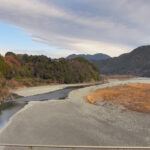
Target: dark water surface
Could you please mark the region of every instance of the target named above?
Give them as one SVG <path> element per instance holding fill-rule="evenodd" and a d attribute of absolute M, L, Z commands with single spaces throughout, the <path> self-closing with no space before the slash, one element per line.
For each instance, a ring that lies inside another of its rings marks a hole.
<path fill-rule="evenodd" d="M 32 96 L 24 97 L 12 100 L 11 102 L 7 102 L 1 105 L 0 108 L 0 128 L 1 130 L 3 126 L 4 127 L 10 118 L 12 116 L 26 105 L 28 102 L 33 101 L 37 101 L 54 100 L 61 100 L 66 98 L 71 91 L 76 89 L 84 87 L 85 86 L 79 86 L 75 87 L 70 87 L 62 89 L 47 93 L 43 94 L 36 95 Z"/>

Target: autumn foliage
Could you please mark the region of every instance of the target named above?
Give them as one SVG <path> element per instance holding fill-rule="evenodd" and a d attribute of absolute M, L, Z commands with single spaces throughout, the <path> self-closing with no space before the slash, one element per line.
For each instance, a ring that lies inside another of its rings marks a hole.
<path fill-rule="evenodd" d="M 42 55 L 37 56 L 37 55 L 17 54 L 16 54 L 12 52 L 7 52 L 4 58 L 2 55 L 0 58 L 0 75 L 1 75 L 5 78 L 9 79 L 16 78 L 14 79 L 31 78 L 36 78 L 40 79 L 49 80 L 54 83 L 79 83 L 92 81 L 96 81 L 100 80 L 100 74 L 97 68 L 92 64 L 88 61 L 83 58 L 76 58 L 71 60 L 63 59 L 65 58 L 56 59 L 52 59 L 46 56 Z"/>
<path fill-rule="evenodd" d="M 6 56 L 5 59 L 6 62 L 11 69 L 15 68 L 14 67 L 14 65 L 17 65 L 15 66 L 20 67 L 20 63 L 12 56 Z"/>

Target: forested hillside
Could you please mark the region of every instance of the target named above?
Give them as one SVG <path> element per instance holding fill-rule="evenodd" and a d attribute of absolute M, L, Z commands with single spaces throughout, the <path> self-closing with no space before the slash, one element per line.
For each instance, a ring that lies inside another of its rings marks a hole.
<path fill-rule="evenodd" d="M 49 80 L 53 82 L 62 83 L 72 83 L 85 82 L 93 80 L 99 80 L 100 78 L 99 72 L 97 68 L 92 64 L 83 58 L 76 58 L 71 60 L 67 60 L 63 58 L 57 59 L 52 59 L 42 55 L 40 56 L 30 56 L 26 54 L 22 55 L 23 54 L 15 54 L 11 52 L 8 52 L 5 56 L 5 57 L 0 56 L 0 76 L 6 78 L 6 79 L 17 78 L 15 79 L 24 78 L 38 78 L 46 80 Z"/>
<path fill-rule="evenodd" d="M 63 58 L 57 59 L 52 59 L 42 55 L 40 56 L 36 56 L 24 54 L 24 55 L 20 54 L 16 54 L 11 52 L 8 52 L 4 57 L 0 55 L 0 103 L 7 99 L 11 99 L 12 97 L 11 93 L 8 92 L 14 88 L 27 87 L 53 84 L 74 83 L 80 83 L 85 82 L 96 81 L 100 80 L 100 74 L 97 68 L 92 64 L 88 61 L 83 58 L 76 58 L 71 60 L 67 60 Z"/>
<path fill-rule="evenodd" d="M 111 75 L 121 74 L 126 74 L 140 76 L 150 77 L 150 47 L 149 45 L 147 46 L 142 46 L 135 49 L 132 52 L 121 55 L 122 56 L 106 59 L 107 60 L 92 61 L 92 63 L 98 67 L 102 74 Z"/>

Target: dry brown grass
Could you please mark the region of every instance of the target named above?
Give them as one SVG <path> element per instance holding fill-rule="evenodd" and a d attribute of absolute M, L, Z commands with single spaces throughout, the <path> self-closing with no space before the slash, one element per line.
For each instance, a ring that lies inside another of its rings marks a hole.
<path fill-rule="evenodd" d="M 116 104 L 122 105 L 131 110 L 137 111 L 140 112 L 146 112 L 150 113 L 150 84 L 129 84 L 127 85 L 119 86 L 108 88 L 103 89 L 99 90 L 96 91 L 87 95 L 87 101 L 93 104 L 97 104 L 95 103 L 100 100 L 104 100 L 110 102 L 112 102 Z"/>
<path fill-rule="evenodd" d="M 124 80 L 136 77 L 137 76 L 129 75 L 109 75 L 105 76 L 107 75 L 102 75 L 102 76 L 104 80 L 115 79 L 120 80 Z"/>

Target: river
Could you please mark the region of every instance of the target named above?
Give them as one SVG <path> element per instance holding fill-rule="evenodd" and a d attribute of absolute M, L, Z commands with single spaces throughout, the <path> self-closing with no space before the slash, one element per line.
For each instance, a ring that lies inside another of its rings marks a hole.
<path fill-rule="evenodd" d="M 138 83 L 143 83 L 150 84 L 150 79 L 142 78 L 135 78 L 122 81 L 112 80 L 108 83 L 103 84 L 84 88 L 75 90 L 69 93 L 68 97 L 64 100 L 52 101 L 48 101 L 32 103 L 23 108 L 21 112 L 16 113 L 9 121 L 6 126 L 1 129 L 0 134 L 0 144 L 7 143 L 11 144 L 18 143 L 16 144 L 47 145 L 91 145 L 95 146 L 99 145 L 104 146 L 149 146 L 150 140 L 150 132 L 149 128 L 150 124 L 150 119 L 149 114 L 145 113 L 141 113 L 133 111 L 128 110 L 119 105 L 116 105 L 112 103 L 101 101 L 96 105 L 89 104 L 86 99 L 86 95 L 92 92 L 97 90 L 114 86 L 119 86 L 127 84 Z M 11 148 L 5 147 L 5 150 L 20 150 L 20 148 Z M 42 86 L 38 89 L 42 91 Z M 60 97 L 61 98 L 65 97 L 62 94 Z M 25 92 L 28 90 L 24 90 L 24 93 L 29 93 Z M 56 95 L 58 96 L 58 90 Z M 23 101 L 26 102 L 25 98 Z"/>
<path fill-rule="evenodd" d="M 64 99 L 68 96 L 69 92 L 78 88 L 85 87 L 83 86 L 77 86 L 75 87 L 69 87 L 62 89 L 47 93 L 35 95 L 34 96 L 30 96 L 19 98 L 12 100 L 9 102 L 2 104 L 2 106 L 0 108 L 0 129 L 2 129 L 6 124 L 10 118 L 11 117 L 17 112 L 25 106 L 28 102 L 33 101 L 38 101 L 55 100 L 60 100 Z"/>

